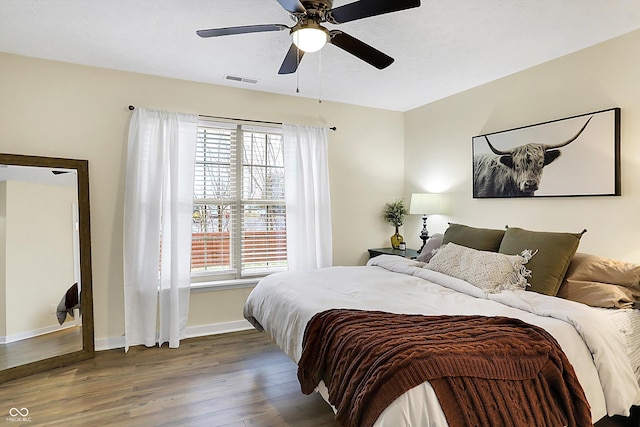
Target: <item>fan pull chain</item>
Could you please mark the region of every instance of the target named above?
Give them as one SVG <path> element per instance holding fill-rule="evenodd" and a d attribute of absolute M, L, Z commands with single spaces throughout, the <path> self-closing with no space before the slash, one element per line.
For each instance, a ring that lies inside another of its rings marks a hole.
<path fill-rule="evenodd" d="M 298 49 L 296 49 L 296 59 L 297 63 L 296 72 L 296 93 L 299 93 L 299 75 L 300 55 L 300 50 Z"/>
<path fill-rule="evenodd" d="M 319 55 L 319 59 L 318 61 L 319 67 L 318 71 L 319 75 L 319 97 L 318 101 L 321 105 L 322 101 L 322 50 L 320 50 Z"/>

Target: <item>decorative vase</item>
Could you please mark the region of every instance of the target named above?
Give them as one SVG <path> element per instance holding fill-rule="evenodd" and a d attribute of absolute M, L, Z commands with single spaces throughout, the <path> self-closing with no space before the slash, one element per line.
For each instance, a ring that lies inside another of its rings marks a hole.
<path fill-rule="evenodd" d="M 404 242 L 403 236 L 399 234 L 399 231 L 397 225 L 395 228 L 395 234 L 391 236 L 391 244 L 393 249 L 399 249 L 400 243 Z"/>

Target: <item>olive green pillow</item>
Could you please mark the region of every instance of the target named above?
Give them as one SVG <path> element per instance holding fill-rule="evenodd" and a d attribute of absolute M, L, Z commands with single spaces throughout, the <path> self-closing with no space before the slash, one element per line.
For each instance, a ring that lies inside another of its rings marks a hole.
<path fill-rule="evenodd" d="M 477 250 L 486 251 L 498 252 L 505 231 L 493 229 L 477 228 L 459 224 L 450 223 L 448 229 L 445 231 L 442 243 L 443 245 L 450 242 Z"/>
<path fill-rule="evenodd" d="M 531 272 L 531 276 L 528 280 L 531 286 L 530 290 L 552 296 L 556 295 L 567 271 L 569 265 L 578 247 L 582 233 L 570 233 L 536 232 L 513 227 L 508 227 L 500 244 L 499 252 L 508 255 L 517 255 L 527 248 L 536 254 L 528 262 L 527 267 Z"/>

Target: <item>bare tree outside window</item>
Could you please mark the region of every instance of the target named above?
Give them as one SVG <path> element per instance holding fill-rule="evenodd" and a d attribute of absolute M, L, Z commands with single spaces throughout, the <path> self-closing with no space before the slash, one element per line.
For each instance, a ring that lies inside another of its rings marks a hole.
<path fill-rule="evenodd" d="M 242 125 L 226 126 L 203 126 L 199 128 L 197 147 L 192 234 L 192 273 L 209 272 L 231 274 L 237 278 L 248 275 L 286 268 L 286 224 L 285 220 L 283 142 L 279 129 L 272 131 L 257 131 L 253 129 L 244 129 Z"/>

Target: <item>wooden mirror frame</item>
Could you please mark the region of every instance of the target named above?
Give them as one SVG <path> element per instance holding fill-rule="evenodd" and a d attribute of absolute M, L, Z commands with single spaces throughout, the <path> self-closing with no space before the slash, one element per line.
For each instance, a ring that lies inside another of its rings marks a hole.
<path fill-rule="evenodd" d="M 0 165 L 7 165 L 75 169 L 77 173 L 79 240 L 80 275 L 82 288 L 81 296 L 82 318 L 82 350 L 75 351 L 8 368 L 0 371 L 0 383 L 52 369 L 95 357 L 92 279 L 91 252 L 90 219 L 89 190 L 88 161 L 71 159 L 7 154 L 0 153 Z"/>

